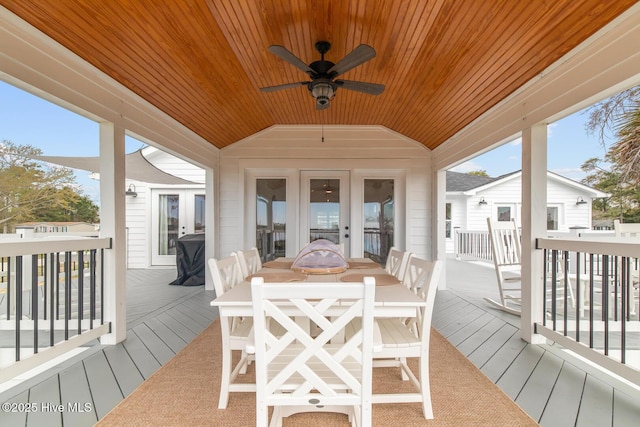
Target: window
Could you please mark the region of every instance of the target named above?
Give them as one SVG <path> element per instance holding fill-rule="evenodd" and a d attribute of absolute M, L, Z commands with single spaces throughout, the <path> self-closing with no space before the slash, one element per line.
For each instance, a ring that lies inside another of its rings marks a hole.
<path fill-rule="evenodd" d="M 445 237 L 447 238 L 451 238 L 452 236 L 452 220 L 451 207 L 451 203 L 446 203 L 445 208 L 445 228 L 446 226 Z"/>
<path fill-rule="evenodd" d="M 558 211 L 558 207 L 547 207 L 547 230 L 558 230 L 559 228 Z"/>
<path fill-rule="evenodd" d="M 497 220 L 500 221 L 510 221 L 512 217 L 511 211 L 511 207 L 507 206 L 498 206 L 497 209 Z"/>

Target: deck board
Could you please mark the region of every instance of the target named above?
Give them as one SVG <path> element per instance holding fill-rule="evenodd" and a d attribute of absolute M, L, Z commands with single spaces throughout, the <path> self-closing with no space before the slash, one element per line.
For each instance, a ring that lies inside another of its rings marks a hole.
<path fill-rule="evenodd" d="M 84 360 L 85 369 L 87 374 L 87 378 L 93 400 L 93 407 L 98 418 L 102 418 L 124 398 L 108 362 L 103 352 L 99 352 L 90 356 Z"/>
<path fill-rule="evenodd" d="M 548 352 L 544 352 L 539 360 L 530 376 L 517 396 L 515 400 L 530 416 L 536 420 L 540 420 L 543 413 L 547 413 L 546 407 L 552 391 L 555 390 L 555 386 L 562 368 L 562 361 L 556 356 Z M 576 393 L 581 393 L 582 385 L 579 389 L 573 391 Z"/>
<path fill-rule="evenodd" d="M 0 425 L 5 426 L 26 426 L 27 418 L 27 411 L 20 411 L 13 407 L 10 407 L 8 411 L 4 410 L 0 410 Z M 6 402 L 12 404 L 16 403 L 16 404 L 20 403 L 24 404 L 29 402 L 29 389 L 23 392 L 18 394 L 11 398 L 6 400 Z"/>
<path fill-rule="evenodd" d="M 545 351 L 539 347 L 533 346 L 525 346 L 512 363 L 496 383 L 510 397 L 515 400 L 520 392 L 524 387 L 531 374 L 542 357 Z"/>
<path fill-rule="evenodd" d="M 174 332 L 162 322 L 156 318 L 145 321 L 145 325 L 159 337 L 171 350 L 175 355 L 186 346 L 187 342 Z"/>
<path fill-rule="evenodd" d="M 585 384 L 586 374 L 582 371 L 568 363 L 562 363 L 562 367 L 556 383 L 548 399 L 548 402 L 540 419 L 541 426 L 574 426 L 576 422 L 578 412 Z"/>
<path fill-rule="evenodd" d="M 510 339 L 518 338 L 519 331 L 511 325 L 502 322 L 501 327 L 496 332 L 489 336 L 477 347 L 470 353 L 463 352 L 469 359 L 473 363 L 478 367 L 481 368 L 492 358 L 497 355 L 495 354 L 506 345 Z"/>
<path fill-rule="evenodd" d="M 132 331 L 137 335 L 144 345 L 158 362 L 161 366 L 169 361 L 176 353 L 163 341 L 144 323 L 133 328 Z"/>
<path fill-rule="evenodd" d="M 52 376 L 33 387 L 30 391 L 29 398 L 29 402 L 34 404 L 34 411 L 27 413 L 27 427 L 35 427 L 48 426 L 55 427 L 62 426 L 62 410 L 57 409 L 53 409 L 61 404 L 58 376 Z"/>
<path fill-rule="evenodd" d="M 467 357 L 471 354 L 475 352 L 491 339 L 499 331 L 505 327 L 505 323 L 499 319 L 492 317 L 483 327 L 457 345 L 458 350 Z"/>
<path fill-rule="evenodd" d="M 518 333 L 516 333 L 509 339 L 505 343 L 494 355 L 494 356 L 481 366 L 481 371 L 490 379 L 494 382 L 497 383 L 521 352 L 527 347 L 527 343 L 521 339 Z M 515 368 L 512 372 L 518 372 Z"/>
<path fill-rule="evenodd" d="M 613 403 L 613 388 L 593 376 L 587 376 L 585 382 L 583 394 L 576 422 L 576 427 L 611 427 L 612 423 Z"/>
<path fill-rule="evenodd" d="M 183 339 L 188 343 L 198 335 L 181 323 L 176 319 L 165 312 L 159 315 L 156 319 L 158 320 Z"/>
<path fill-rule="evenodd" d="M 121 343 L 111 346 L 106 346 L 103 351 L 110 365 L 121 392 L 125 397 L 127 396 L 144 381 L 144 379 L 141 373 L 126 350 L 123 344 Z"/>
<path fill-rule="evenodd" d="M 66 427 L 82 427 L 92 425 L 97 422 L 97 415 L 93 408 L 93 401 L 90 399 L 91 393 L 83 363 L 77 363 L 59 373 L 59 381 L 61 400 L 66 407 L 63 413 L 63 425 Z"/>
<path fill-rule="evenodd" d="M 127 334 L 127 338 L 122 344 L 133 361 L 139 371 L 145 379 L 149 378 L 153 373 L 157 371 L 161 366 L 157 359 L 149 350 L 135 333 L 131 329 Z"/>

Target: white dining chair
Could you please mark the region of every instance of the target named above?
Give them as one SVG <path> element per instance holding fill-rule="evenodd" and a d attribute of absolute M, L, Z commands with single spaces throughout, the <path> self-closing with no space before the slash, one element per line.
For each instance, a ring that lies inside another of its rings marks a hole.
<path fill-rule="evenodd" d="M 256 273 L 262 268 L 262 264 L 258 248 L 254 247 L 250 249 L 242 251 L 237 251 L 236 253 L 240 262 L 240 264 L 243 276 L 243 278 Z"/>
<path fill-rule="evenodd" d="M 222 344 L 222 361 L 220 394 L 218 408 L 223 409 L 227 407 L 230 392 L 250 392 L 255 390 L 255 384 L 233 383 L 238 375 L 246 373 L 249 358 L 246 352 L 246 347 L 253 324 L 253 318 L 245 318 L 220 316 Z M 219 260 L 212 258 L 208 261 L 217 298 L 222 295 L 243 280 L 240 264 L 236 253 L 230 256 Z M 240 359 L 232 371 L 231 367 L 233 351 L 241 351 Z"/>
<path fill-rule="evenodd" d="M 402 251 L 395 247 L 391 247 L 389 251 L 387 259 L 385 265 L 385 271 L 390 274 L 396 277 L 399 281 L 403 281 L 407 263 L 411 253 L 407 251 Z"/>
<path fill-rule="evenodd" d="M 254 344 L 247 347 L 249 353 L 255 352 L 256 380 L 256 426 L 266 426 L 268 421 L 268 407 L 274 407 L 270 426 L 280 426 L 283 418 L 302 412 L 338 412 L 348 414 L 353 425 L 371 426 L 371 415 L 373 327 L 373 308 L 375 292 L 375 279 L 368 277 L 361 283 L 308 283 L 303 286 L 290 283 L 264 283 L 262 278 L 252 278 L 252 299 L 254 310 Z M 359 329 L 347 340 L 332 343 L 332 338 L 341 336 L 344 326 L 355 318 L 361 319 Z M 300 326 L 300 317 L 313 321 L 320 329 L 320 334 L 312 336 L 308 329 Z M 286 331 L 280 338 L 271 334 L 266 326 L 268 321 L 279 323 Z"/>
<path fill-rule="evenodd" d="M 408 320 L 393 318 L 376 318 L 380 333 L 382 345 L 382 349 L 374 353 L 374 367 L 400 367 L 402 381 L 411 380 L 417 391 L 412 393 L 402 393 L 374 394 L 373 403 L 387 403 L 422 402 L 424 419 L 433 419 L 429 377 L 429 347 L 431 324 L 434 303 L 442 266 L 442 261 L 429 261 L 414 256 L 410 258 L 408 272 L 411 276 L 411 289 L 425 301 L 425 306 L 416 309 L 416 317 Z M 419 358 L 419 379 L 407 364 L 407 358 Z M 346 336 L 351 336 L 354 331 L 346 330 Z"/>

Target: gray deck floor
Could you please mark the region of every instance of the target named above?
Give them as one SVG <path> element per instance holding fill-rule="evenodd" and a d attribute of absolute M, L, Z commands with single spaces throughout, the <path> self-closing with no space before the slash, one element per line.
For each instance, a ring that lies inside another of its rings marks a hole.
<path fill-rule="evenodd" d="M 566 361 L 548 347 L 527 345 L 518 335 L 519 318 L 490 308 L 481 298 L 495 292 L 495 277 L 493 269 L 447 259 L 447 290 L 438 292 L 432 325 L 451 342 L 508 395 L 543 426 L 637 426 L 640 419 L 640 399 L 581 365 Z M 187 288 L 166 285 L 174 278 L 175 270 L 132 270 L 128 272 L 128 336 L 124 342 L 114 346 L 95 345 L 81 354 L 1 394 L 0 402 L 44 403 L 61 404 L 66 408 L 69 403 L 89 404 L 86 411 L 65 412 L 9 413 L 0 410 L 0 426 L 90 426 L 103 416 L 203 330 L 218 314 L 208 305 L 215 295 L 201 287 Z"/>

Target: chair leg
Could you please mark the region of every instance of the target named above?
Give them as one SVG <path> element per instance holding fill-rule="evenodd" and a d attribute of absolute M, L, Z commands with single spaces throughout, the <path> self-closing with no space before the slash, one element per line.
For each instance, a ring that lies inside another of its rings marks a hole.
<path fill-rule="evenodd" d="M 226 348 L 223 348 L 222 355 L 221 381 L 219 401 L 218 409 L 226 409 L 228 403 L 229 395 L 229 386 L 231 374 L 231 365 L 232 351 Z"/>
<path fill-rule="evenodd" d="M 400 363 L 400 367 L 401 377 L 403 381 L 408 381 L 409 379 L 409 377 L 406 372 L 404 368 L 403 370 L 403 366 L 407 366 L 408 369 L 408 367 L 406 358 L 403 357 L 399 359 Z"/>
<path fill-rule="evenodd" d="M 425 419 L 434 419 L 432 405 L 430 393 L 430 385 L 429 376 L 428 357 L 422 356 L 424 357 L 420 357 L 420 364 L 419 368 L 420 372 L 420 388 L 422 396 L 423 415 Z"/>

